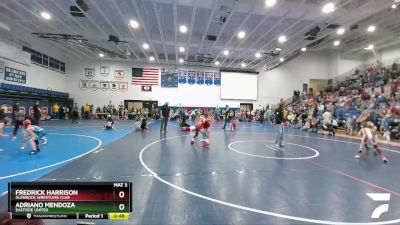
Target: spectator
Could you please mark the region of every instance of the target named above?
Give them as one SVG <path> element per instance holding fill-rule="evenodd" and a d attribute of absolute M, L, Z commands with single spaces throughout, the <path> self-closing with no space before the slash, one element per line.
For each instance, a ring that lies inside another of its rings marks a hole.
<path fill-rule="evenodd" d="M 231 112 L 231 110 L 227 104 L 224 110 L 224 114 L 225 118 L 224 125 L 222 128 L 222 129 L 226 129 L 227 122 L 228 124 L 229 122 L 229 116 Z"/>
<path fill-rule="evenodd" d="M 85 104 L 83 107 L 84 117 L 85 119 L 89 119 L 90 111 L 90 105 L 89 104 Z"/>
<path fill-rule="evenodd" d="M 41 118 L 41 111 L 39 105 L 39 101 L 38 102 L 37 100 L 33 106 L 34 115 L 33 118 L 35 120 L 31 121 L 32 125 L 34 125 L 39 126 L 39 122 Z"/>
<path fill-rule="evenodd" d="M 160 132 L 164 131 L 165 133 L 166 131 L 167 126 L 168 122 L 171 108 L 170 110 L 170 108 L 168 104 L 168 102 L 167 102 L 162 106 L 161 110 L 161 114 L 162 118 L 161 119 L 161 123 Z"/>
<path fill-rule="evenodd" d="M 58 120 L 59 118 L 59 108 L 60 108 L 58 104 L 59 103 L 55 103 L 53 106 L 52 110 L 53 112 L 53 119 L 54 119 Z"/>
<path fill-rule="evenodd" d="M 72 110 L 72 123 L 80 123 L 78 122 L 79 116 L 79 109 L 77 103 L 74 103 L 74 107 L 73 105 L 71 112 Z"/>
<path fill-rule="evenodd" d="M 16 115 L 18 111 L 19 113 L 19 104 L 20 106 L 19 102 L 15 102 L 15 104 L 13 106 L 12 114 L 12 118 L 15 122 L 16 120 Z"/>

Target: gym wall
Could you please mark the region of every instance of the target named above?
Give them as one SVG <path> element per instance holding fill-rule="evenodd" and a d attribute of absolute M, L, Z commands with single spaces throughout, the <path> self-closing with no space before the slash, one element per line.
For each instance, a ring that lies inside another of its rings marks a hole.
<path fill-rule="evenodd" d="M 75 61 L 73 66 L 68 73 L 67 82 L 67 89 L 78 104 L 90 103 L 96 106 L 102 106 L 110 101 L 114 104 L 118 104 L 125 100 L 150 100 L 157 101 L 161 105 L 168 101 L 172 107 L 180 105 L 185 106 L 210 107 L 221 106 L 227 104 L 233 107 L 239 107 L 240 102 L 251 102 L 256 103 L 256 101 L 221 100 L 220 95 L 220 86 L 212 85 L 209 86 L 205 84 L 201 85 L 195 84 L 191 85 L 187 84 L 179 84 L 177 88 L 162 88 L 160 85 L 152 87 L 152 92 L 143 92 L 141 86 L 131 84 L 132 76 L 132 68 L 174 68 L 169 66 L 162 66 L 154 64 L 142 64 L 130 62 L 125 62 L 101 60 L 97 61 Z M 109 90 L 105 91 L 100 90 L 82 90 L 79 86 L 80 79 L 87 79 L 85 76 L 85 68 L 95 68 L 95 75 L 91 80 L 110 81 L 116 81 L 114 74 L 115 70 L 124 70 L 124 78 L 120 81 L 128 83 L 128 90 L 124 92 L 122 91 L 113 91 Z M 217 68 L 209 67 L 190 67 L 182 66 L 177 69 L 188 69 L 198 71 L 208 71 L 213 72 L 218 71 Z M 109 66 L 111 73 L 107 76 L 100 75 L 100 66 Z"/>

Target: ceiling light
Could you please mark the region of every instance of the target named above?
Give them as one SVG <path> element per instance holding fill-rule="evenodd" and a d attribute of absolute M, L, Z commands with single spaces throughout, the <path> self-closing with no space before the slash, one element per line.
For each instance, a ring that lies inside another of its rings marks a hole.
<path fill-rule="evenodd" d="M 238 38 L 243 39 L 245 37 L 246 33 L 244 31 L 240 31 L 239 33 L 238 31 Z"/>
<path fill-rule="evenodd" d="M 46 19 L 47 20 L 51 19 L 51 15 L 47 12 L 41 12 L 41 14 L 40 14 L 42 18 Z"/>
<path fill-rule="evenodd" d="M 154 56 L 150 56 L 149 59 L 150 61 L 154 61 L 155 60 Z"/>
<path fill-rule="evenodd" d="M 149 49 L 149 45 L 146 43 L 145 42 L 142 46 L 145 50 Z"/>
<path fill-rule="evenodd" d="M 328 14 L 326 13 L 331 13 L 335 11 L 335 4 L 332 2 L 328 2 L 330 3 L 325 4 L 322 9 L 322 12 Z"/>
<path fill-rule="evenodd" d="M 179 47 L 179 51 L 181 52 L 185 52 L 185 48 L 183 47 Z"/>
<path fill-rule="evenodd" d="M 104 54 L 102 53 L 99 54 L 100 57 L 104 57 Z"/>
<path fill-rule="evenodd" d="M 373 25 L 370 25 L 367 29 L 368 32 L 374 32 L 376 29 L 377 28 Z"/>
<path fill-rule="evenodd" d="M 287 41 L 287 40 L 286 36 L 283 35 L 279 37 L 278 40 L 280 43 L 283 43 Z"/>
<path fill-rule="evenodd" d="M 305 47 L 301 48 L 301 50 L 302 52 L 306 52 L 308 50 L 306 49 L 308 48 Z"/>
<path fill-rule="evenodd" d="M 276 4 L 276 0 L 265 0 L 265 4 L 267 7 L 271 7 L 275 5 Z"/>
<path fill-rule="evenodd" d="M 179 31 L 182 33 L 187 33 L 188 28 L 186 27 L 188 26 L 182 25 L 179 27 Z"/>
<path fill-rule="evenodd" d="M 276 49 L 274 50 L 279 52 L 283 50 L 280 48 L 274 48 Z"/>
<path fill-rule="evenodd" d="M 396 3 L 395 5 L 394 3 L 391 7 L 392 9 L 396 9 L 397 7 Z"/>
<path fill-rule="evenodd" d="M 333 45 L 336 46 L 340 45 L 340 41 L 339 40 L 335 40 L 337 41 L 334 41 Z"/>
<path fill-rule="evenodd" d="M 284 58 L 280 58 L 280 62 L 284 62 L 285 59 Z"/>
<path fill-rule="evenodd" d="M 261 54 L 260 53 L 256 53 L 255 56 L 256 58 L 260 58 L 261 56 Z"/>
<path fill-rule="evenodd" d="M 137 29 L 139 27 L 139 23 L 135 20 L 130 20 L 129 24 L 132 28 Z"/>
<path fill-rule="evenodd" d="M 181 57 L 179 60 L 179 63 L 184 63 L 184 61 Z"/>
<path fill-rule="evenodd" d="M 219 61 L 215 61 L 215 65 L 217 66 L 221 63 Z"/>
<path fill-rule="evenodd" d="M 246 65 L 245 63 L 241 63 L 241 67 L 243 68 L 247 66 Z"/>
<path fill-rule="evenodd" d="M 374 49 L 374 45 L 370 44 L 369 44 L 367 48 L 363 48 L 366 50 L 373 50 Z"/>
<path fill-rule="evenodd" d="M 345 33 L 345 29 L 343 28 L 339 28 L 337 31 L 337 35 L 341 35 Z"/>
<path fill-rule="evenodd" d="M 223 55 L 227 56 L 228 54 L 229 56 L 229 51 L 228 50 L 224 50 L 223 53 Z"/>

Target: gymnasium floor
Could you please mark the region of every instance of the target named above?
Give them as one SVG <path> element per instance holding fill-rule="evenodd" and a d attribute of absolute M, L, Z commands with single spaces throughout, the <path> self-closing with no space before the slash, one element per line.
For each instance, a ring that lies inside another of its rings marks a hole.
<path fill-rule="evenodd" d="M 28 156 L 29 146 L 23 151 L 18 151 L 18 144 L 2 139 L 0 143 L 0 157 L 1 165 L 0 176 L 1 194 L 5 191 L 9 181 L 33 180 L 68 181 L 131 181 L 133 185 L 133 218 L 128 221 L 93 221 L 100 224 L 286 224 L 400 224 L 400 185 L 398 171 L 400 171 L 400 148 L 385 145 L 381 146 L 389 160 L 389 164 L 383 164 L 381 160 L 372 154 L 358 161 L 353 156 L 358 149 L 359 141 L 350 139 L 326 137 L 311 134 L 291 129 L 286 130 L 284 152 L 278 152 L 270 147 L 274 139 L 274 127 L 242 123 L 236 132 L 223 132 L 220 124 L 213 124 L 209 148 L 203 148 L 200 142 L 190 146 L 191 134 L 179 130 L 177 123 L 171 122 L 167 133 L 159 133 L 159 122 L 152 123 L 149 130 L 142 132 L 132 132 L 132 121 L 118 122 L 116 131 L 101 130 L 102 121 L 84 121 L 79 125 L 73 125 L 68 121 L 53 121 L 42 124 L 48 131 L 49 144 L 38 155 Z M 390 201 L 379 202 L 372 200 L 366 193 L 390 193 Z M 382 204 L 389 204 L 389 211 L 383 213 L 377 218 L 371 218 L 373 211 Z M 76 224 L 76 221 L 49 221 L 45 224 Z M 5 210 L 6 197 L 2 196 L 0 210 Z"/>

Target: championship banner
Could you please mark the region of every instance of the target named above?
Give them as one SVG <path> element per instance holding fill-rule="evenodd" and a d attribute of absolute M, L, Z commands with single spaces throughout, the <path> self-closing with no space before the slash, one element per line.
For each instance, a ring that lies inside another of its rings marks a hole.
<path fill-rule="evenodd" d="M 205 84 L 208 85 L 212 85 L 213 83 L 213 72 L 205 72 Z"/>
<path fill-rule="evenodd" d="M 142 86 L 141 90 L 143 91 L 141 92 L 152 92 L 152 86 Z"/>
<path fill-rule="evenodd" d="M 161 87 L 178 87 L 178 73 L 176 69 L 162 69 L 161 72 Z"/>
<path fill-rule="evenodd" d="M 202 71 L 197 71 L 196 74 L 196 83 L 200 85 L 204 84 L 204 72 Z"/>
<path fill-rule="evenodd" d="M 124 77 L 124 70 L 116 70 L 115 69 L 114 74 L 115 79 L 120 80 L 122 80 Z"/>
<path fill-rule="evenodd" d="M 221 73 L 219 72 L 214 72 L 214 85 L 219 86 L 221 85 Z"/>
<path fill-rule="evenodd" d="M 105 77 L 109 75 L 110 71 L 110 67 L 108 66 L 101 66 L 100 69 L 100 75 L 104 76 Z"/>
<path fill-rule="evenodd" d="M 188 74 L 187 76 L 187 80 L 190 85 L 192 85 L 196 83 L 196 71 L 188 71 L 187 74 Z"/>
<path fill-rule="evenodd" d="M 120 87 L 118 82 L 112 81 L 110 81 L 110 90 L 113 91 L 118 91 Z"/>
<path fill-rule="evenodd" d="M 89 81 L 87 80 L 80 80 L 80 81 L 79 85 L 80 89 L 85 90 L 89 89 Z"/>
<path fill-rule="evenodd" d="M 179 83 L 182 84 L 186 84 L 187 80 L 187 71 L 185 70 L 179 70 L 178 73 L 179 79 Z"/>
<path fill-rule="evenodd" d="M 106 91 L 109 90 L 109 81 L 100 81 L 100 88 L 102 91 Z"/>
<path fill-rule="evenodd" d="M 89 86 L 91 90 L 96 91 L 100 88 L 100 84 L 99 80 L 90 80 L 89 82 Z"/>
<path fill-rule="evenodd" d="M 119 87 L 120 91 L 124 92 L 128 90 L 128 82 L 119 82 Z"/>
<path fill-rule="evenodd" d="M 85 77 L 89 79 L 92 79 L 95 75 L 95 69 L 93 68 L 85 68 Z"/>

